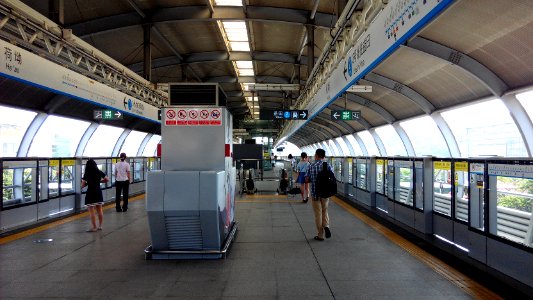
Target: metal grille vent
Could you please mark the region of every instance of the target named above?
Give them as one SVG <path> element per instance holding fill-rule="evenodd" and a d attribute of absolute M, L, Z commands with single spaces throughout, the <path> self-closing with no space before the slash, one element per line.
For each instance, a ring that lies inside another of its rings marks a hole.
<path fill-rule="evenodd" d="M 165 216 L 165 224 L 168 240 L 169 250 L 194 250 L 203 249 L 201 225 L 199 216 L 188 216 L 184 217 L 170 216 Z"/>
<path fill-rule="evenodd" d="M 452 63 L 458 65 L 460 62 L 463 56 L 461 52 L 457 51 L 452 51 L 449 56 L 448 60 Z"/>

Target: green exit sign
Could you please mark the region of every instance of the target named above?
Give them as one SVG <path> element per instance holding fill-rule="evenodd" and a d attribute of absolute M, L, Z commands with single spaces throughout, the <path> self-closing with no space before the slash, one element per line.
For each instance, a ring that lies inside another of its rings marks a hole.
<path fill-rule="evenodd" d="M 95 120 L 121 120 L 123 119 L 123 115 L 120 111 L 114 110 L 94 110 L 93 112 L 93 116 Z"/>
<path fill-rule="evenodd" d="M 347 121 L 356 120 L 360 119 L 361 115 L 361 111 L 353 111 L 349 110 L 339 111 L 335 110 L 331 111 L 331 120 L 336 121 Z"/>

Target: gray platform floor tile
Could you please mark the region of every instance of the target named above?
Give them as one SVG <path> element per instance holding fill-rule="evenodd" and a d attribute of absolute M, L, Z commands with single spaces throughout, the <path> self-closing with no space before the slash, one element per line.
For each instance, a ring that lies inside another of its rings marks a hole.
<path fill-rule="evenodd" d="M 88 219 L 76 220 L 6 244 L 0 248 L 0 299 L 38 297 L 113 299 L 303 299 L 470 299 L 465 292 L 399 247 L 332 202 L 330 206 L 331 227 L 334 238 L 321 242 L 314 241 L 315 230 L 312 207 L 298 202 L 271 203 L 295 199 L 276 196 L 272 198 L 242 198 L 254 203 L 237 202 L 235 214 L 241 228 L 226 260 L 158 261 L 145 261 L 143 251 L 150 241 L 143 201 L 133 201 L 127 214 L 117 213 L 111 210 L 105 211 L 104 231 L 95 233 L 86 233 Z M 38 238 L 54 238 L 53 243 L 39 244 L 32 242 Z"/>

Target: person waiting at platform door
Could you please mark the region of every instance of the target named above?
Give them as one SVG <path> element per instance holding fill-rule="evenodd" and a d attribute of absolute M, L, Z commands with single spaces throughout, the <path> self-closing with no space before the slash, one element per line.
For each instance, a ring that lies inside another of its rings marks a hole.
<path fill-rule="evenodd" d="M 120 162 L 116 163 L 115 168 L 115 180 L 116 194 L 115 199 L 117 212 L 126 212 L 128 209 L 129 185 L 131 180 L 130 171 L 130 165 L 125 161 L 127 157 L 125 153 L 120 153 Z M 121 203 L 121 193 L 122 195 L 122 206 Z"/>
<path fill-rule="evenodd" d="M 102 230 L 103 218 L 103 204 L 104 204 L 102 192 L 100 188 L 100 183 L 104 183 L 108 182 L 108 178 L 105 173 L 98 169 L 98 167 L 96 163 L 93 159 L 89 159 L 86 164 L 85 170 L 84 174 L 82 178 L 81 187 L 82 189 L 87 186 L 87 190 L 85 198 L 85 204 L 88 208 L 92 225 L 88 232 L 94 232 L 98 230 Z M 99 223 L 98 228 L 96 225 L 96 214 L 98 217 Z"/>

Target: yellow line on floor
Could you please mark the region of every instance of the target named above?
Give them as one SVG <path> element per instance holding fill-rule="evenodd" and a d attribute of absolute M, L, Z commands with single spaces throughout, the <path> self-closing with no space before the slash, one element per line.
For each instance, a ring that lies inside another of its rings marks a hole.
<path fill-rule="evenodd" d="M 259 194 L 255 194 L 253 195 L 243 195 L 243 198 L 287 198 L 287 195 L 279 195 L 271 194 L 273 195 Z"/>
<path fill-rule="evenodd" d="M 336 197 L 330 198 L 337 204 L 368 225 L 376 231 L 382 234 L 390 240 L 418 259 L 423 262 L 436 272 L 441 275 L 467 293 L 477 299 L 504 299 L 499 296 L 482 285 L 476 282 L 467 276 L 454 269 L 441 260 L 425 251 L 402 237 L 386 227 L 380 224 L 374 220 L 343 201 Z"/>
<path fill-rule="evenodd" d="M 302 201 L 290 200 L 236 200 L 237 203 L 299 203 Z"/>
<path fill-rule="evenodd" d="M 14 234 L 1 238 L 0 239 L 0 245 L 4 244 L 26 237 L 63 224 L 83 218 L 89 215 L 88 211 L 78 214 L 56 221 L 33 228 Z M 129 202 L 131 202 L 139 200 L 144 199 L 144 194 L 139 195 L 129 199 Z M 115 205 L 115 202 L 104 205 L 104 210 L 112 209 Z"/>

